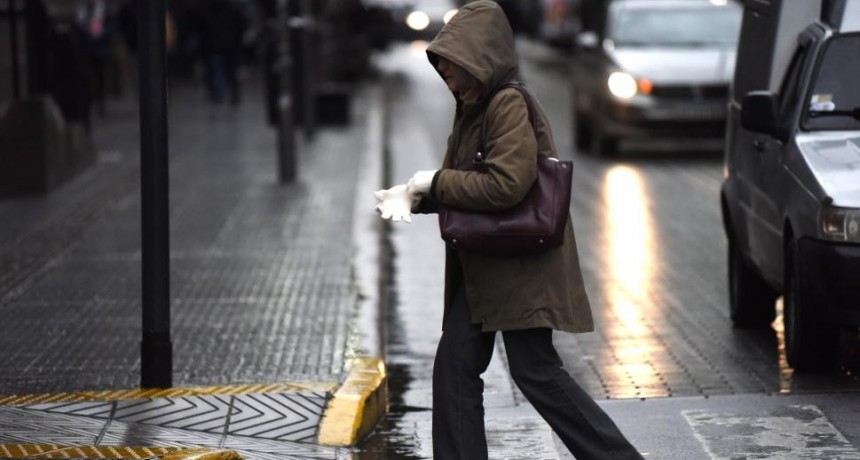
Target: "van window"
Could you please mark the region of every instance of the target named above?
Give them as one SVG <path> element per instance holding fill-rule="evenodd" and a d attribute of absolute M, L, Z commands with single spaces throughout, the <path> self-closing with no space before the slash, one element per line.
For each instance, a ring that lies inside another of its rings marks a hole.
<path fill-rule="evenodd" d="M 803 127 L 808 130 L 855 130 L 860 129 L 860 94 L 860 85 L 857 84 L 860 73 L 860 34 L 848 34 L 834 37 L 827 43 L 814 78 L 804 112 Z"/>

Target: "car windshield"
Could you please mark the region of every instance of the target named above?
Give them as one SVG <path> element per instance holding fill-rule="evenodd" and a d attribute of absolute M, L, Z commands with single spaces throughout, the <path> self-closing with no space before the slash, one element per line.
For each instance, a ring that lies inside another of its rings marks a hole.
<path fill-rule="evenodd" d="M 833 37 L 827 45 L 819 63 L 819 67 L 814 79 L 804 122 L 804 128 L 812 130 L 855 130 L 860 129 L 860 89 L 857 76 L 860 75 L 860 43 L 860 33 Z"/>
<path fill-rule="evenodd" d="M 741 16 L 739 9 L 728 7 L 704 7 L 672 9 L 635 7 L 620 10 L 613 25 L 611 37 L 617 46 L 735 46 L 739 37 Z"/>
<path fill-rule="evenodd" d="M 412 2 L 412 9 L 414 10 L 423 11 L 432 17 L 436 15 L 440 17 L 449 11 L 455 8 L 454 4 L 449 0 L 421 0 Z"/>

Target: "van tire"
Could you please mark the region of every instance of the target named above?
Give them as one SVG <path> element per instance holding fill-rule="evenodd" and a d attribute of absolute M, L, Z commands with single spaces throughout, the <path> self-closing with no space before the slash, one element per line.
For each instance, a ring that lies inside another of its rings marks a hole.
<path fill-rule="evenodd" d="M 728 266 L 730 317 L 735 327 L 742 328 L 759 328 L 769 326 L 775 319 L 775 302 L 778 294 L 749 265 L 735 243 L 730 240 L 728 246 Z"/>
<path fill-rule="evenodd" d="M 797 242 L 792 240 L 786 245 L 783 314 L 785 337 L 785 347 L 788 364 L 798 372 L 821 372 L 833 368 L 839 357 L 839 328 L 825 323 L 815 315 L 815 311 L 811 309 L 802 285 L 800 265 L 797 261 Z"/>

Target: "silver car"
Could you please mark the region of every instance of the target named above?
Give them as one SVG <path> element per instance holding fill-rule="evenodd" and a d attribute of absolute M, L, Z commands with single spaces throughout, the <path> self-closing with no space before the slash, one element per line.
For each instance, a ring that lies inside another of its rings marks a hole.
<path fill-rule="evenodd" d="M 572 64 L 572 104 L 575 115 L 575 136 L 578 149 L 598 154 L 610 154 L 616 152 L 617 140 L 674 135 L 722 137 L 725 127 L 728 88 L 734 70 L 735 50 L 740 29 L 741 9 L 733 0 L 616 0 L 609 3 L 605 11 L 597 16 L 600 23 L 591 23 L 584 16 L 583 32 L 579 34 Z"/>

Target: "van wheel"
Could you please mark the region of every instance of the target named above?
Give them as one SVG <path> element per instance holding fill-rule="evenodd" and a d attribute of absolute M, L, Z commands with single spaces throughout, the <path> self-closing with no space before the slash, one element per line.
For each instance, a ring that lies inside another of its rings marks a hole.
<path fill-rule="evenodd" d="M 736 243 L 729 241 L 728 260 L 728 269 L 730 304 L 730 317 L 735 327 L 746 328 L 764 327 L 772 323 L 775 317 L 775 303 L 777 294 L 749 265 L 737 247 Z"/>
<path fill-rule="evenodd" d="M 784 310 L 783 315 L 784 319 L 785 343 L 786 355 L 789 365 L 799 372 L 818 372 L 831 369 L 837 360 L 839 351 L 839 332 L 838 327 L 827 325 L 816 313 L 809 303 L 801 282 L 801 268 L 797 258 L 797 243 L 793 241 L 787 245 L 785 257 Z"/>

